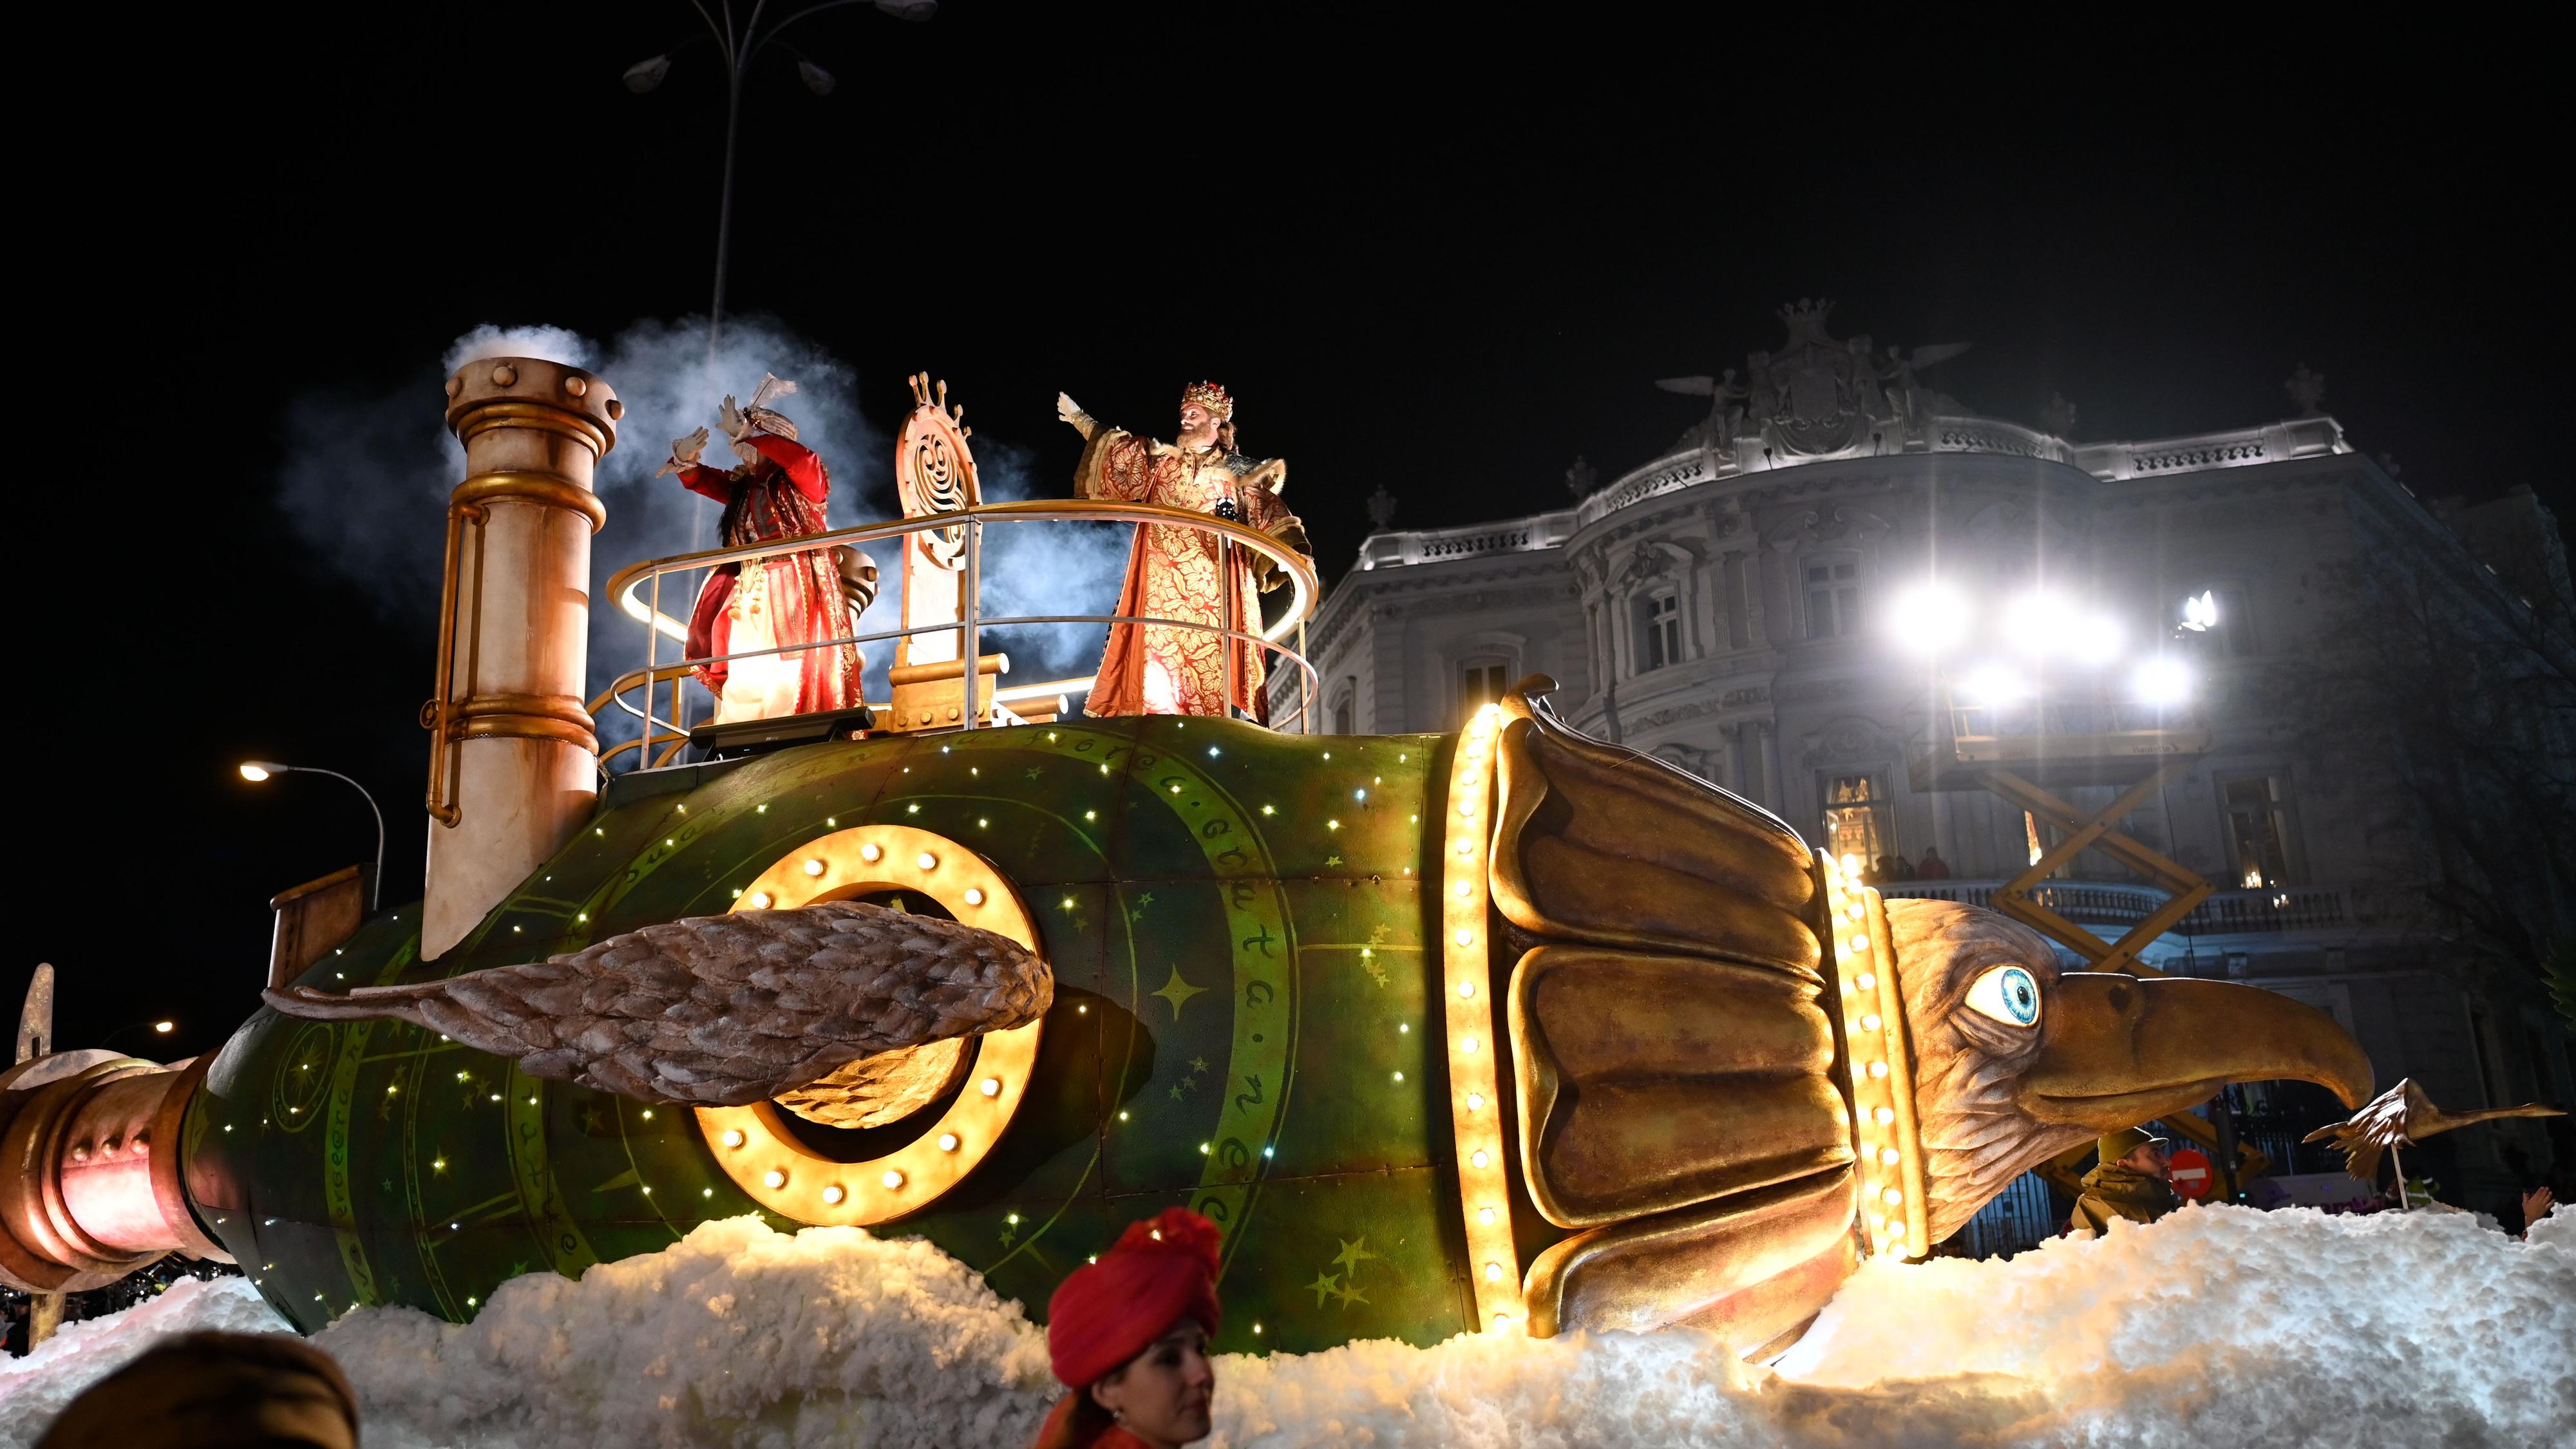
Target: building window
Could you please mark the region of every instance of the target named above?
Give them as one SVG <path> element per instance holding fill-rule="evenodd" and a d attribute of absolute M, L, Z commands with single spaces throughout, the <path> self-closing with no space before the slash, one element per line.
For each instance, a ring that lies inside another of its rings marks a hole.
<path fill-rule="evenodd" d="M 2229 855 L 2239 887 L 2255 889 L 2288 884 L 2287 854 L 2288 826 L 2286 791 L 2278 777 L 2264 776 L 2224 780 L 2219 784 L 2229 843 Z"/>
<path fill-rule="evenodd" d="M 2246 604 L 2247 592 L 2243 588 L 2222 587 L 2211 590 L 2218 608 L 2218 620 L 2211 630 L 2219 655 L 2230 658 L 2247 657 L 2254 653 L 2254 641 Z"/>
<path fill-rule="evenodd" d="M 1461 729 L 1481 706 L 1501 700 L 1508 685 L 1508 661 L 1496 659 L 1478 659 L 1463 663 L 1459 669 L 1458 692 L 1458 722 Z"/>
<path fill-rule="evenodd" d="M 1860 595 L 1856 562 L 1809 563 L 1806 568 L 1807 636 L 1810 641 L 1845 637 L 1857 632 L 1860 612 Z"/>
<path fill-rule="evenodd" d="M 1354 695 L 1346 689 L 1337 699 L 1330 709 L 1330 732 L 1339 735 L 1348 735 L 1356 733 Z"/>
<path fill-rule="evenodd" d="M 1828 851 L 1840 861 L 1856 857 L 1860 869 L 1875 874 L 1878 861 L 1890 852 L 1890 835 L 1884 815 L 1888 795 L 1878 772 L 1851 774 L 1831 774 L 1823 777 L 1824 829 Z"/>
<path fill-rule="evenodd" d="M 1640 672 L 1652 671 L 1680 662 L 1682 658 L 1682 632 L 1680 602 L 1677 589 L 1665 586 L 1650 593 L 1641 602 L 1639 610 L 1640 640 Z"/>

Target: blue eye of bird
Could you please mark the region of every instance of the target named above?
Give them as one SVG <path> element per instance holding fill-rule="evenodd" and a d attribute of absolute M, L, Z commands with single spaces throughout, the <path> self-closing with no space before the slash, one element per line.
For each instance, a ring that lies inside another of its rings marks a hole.
<path fill-rule="evenodd" d="M 1965 1001 L 1969 1007 L 1994 1019 L 2016 1026 L 2026 1027 L 2036 1024 L 2040 1015 L 2040 994 L 2035 978 L 2027 969 L 2019 966 L 2004 966 L 1991 969 L 1979 976 L 1969 989 Z"/>

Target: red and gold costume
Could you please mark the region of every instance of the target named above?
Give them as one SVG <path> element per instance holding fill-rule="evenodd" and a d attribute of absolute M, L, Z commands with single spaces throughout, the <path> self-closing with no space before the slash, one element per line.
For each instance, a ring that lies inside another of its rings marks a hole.
<path fill-rule="evenodd" d="M 1302 526 L 1274 491 L 1285 481 L 1285 463 L 1250 459 L 1225 444 L 1193 450 L 1130 434 L 1080 415 L 1074 421 L 1088 439 L 1077 473 L 1076 492 L 1082 498 L 1144 502 L 1222 516 L 1230 502 L 1234 520 L 1278 539 L 1300 554 L 1308 550 Z M 1155 624 L 1114 624 L 1084 710 L 1094 716 L 1161 714 L 1225 716 L 1229 705 L 1262 715 L 1264 667 L 1262 646 L 1208 631 Z M 1219 534 L 1171 525 L 1139 524 L 1116 613 L 1260 632 L 1262 618 L 1257 593 L 1284 580 L 1248 545 L 1222 546 Z M 1230 424 L 1232 405 L 1220 388 L 1204 383 L 1192 387 L 1184 397 Z"/>
<path fill-rule="evenodd" d="M 853 632 L 848 600 L 830 552 L 817 548 L 721 566 L 706 580 L 693 613 L 685 646 L 690 657 L 701 658 L 821 639 L 846 638 Z M 730 471 L 690 463 L 676 470 L 686 488 L 724 504 L 720 536 L 726 547 L 793 538 L 827 531 L 828 473 L 820 457 L 788 436 L 750 430 L 739 441 L 757 456 Z M 844 644 L 713 663 L 696 669 L 697 676 L 719 699 L 717 723 L 855 707 L 861 700 L 861 660 L 856 647 Z"/>

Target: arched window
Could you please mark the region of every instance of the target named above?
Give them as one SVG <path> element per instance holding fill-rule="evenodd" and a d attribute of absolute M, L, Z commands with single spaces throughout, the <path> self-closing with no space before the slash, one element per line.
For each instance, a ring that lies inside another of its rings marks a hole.
<path fill-rule="evenodd" d="M 1331 733 L 1339 735 L 1356 734 L 1356 699 L 1355 680 L 1345 678 L 1334 692 L 1328 710 L 1328 728 Z"/>

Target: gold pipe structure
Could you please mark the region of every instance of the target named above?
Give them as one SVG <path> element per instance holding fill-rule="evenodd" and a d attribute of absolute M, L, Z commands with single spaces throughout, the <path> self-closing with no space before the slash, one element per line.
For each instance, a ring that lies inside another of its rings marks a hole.
<path fill-rule="evenodd" d="M 465 937 L 491 908 L 559 847 L 595 804 L 598 773 L 597 734 L 585 700 L 591 538 L 607 517 L 592 484 L 597 463 L 613 446 L 623 406 L 606 383 L 584 370 L 541 359 L 498 357 L 470 361 L 446 381 L 446 424 L 465 447 L 468 475 L 452 493 L 447 525 L 435 691 L 421 715 L 432 736 L 426 804 L 431 820 L 422 930 L 422 956 L 433 960 Z"/>
<path fill-rule="evenodd" d="M 174 1251 L 225 1262 L 232 1261 L 191 1210 L 182 1182 L 181 1131 L 186 1107 L 211 1058 L 165 1066 L 104 1051 L 75 1051 L 37 1058 L 0 1076 L 0 1285 L 33 1293 L 79 1292 L 108 1285 Z"/>

